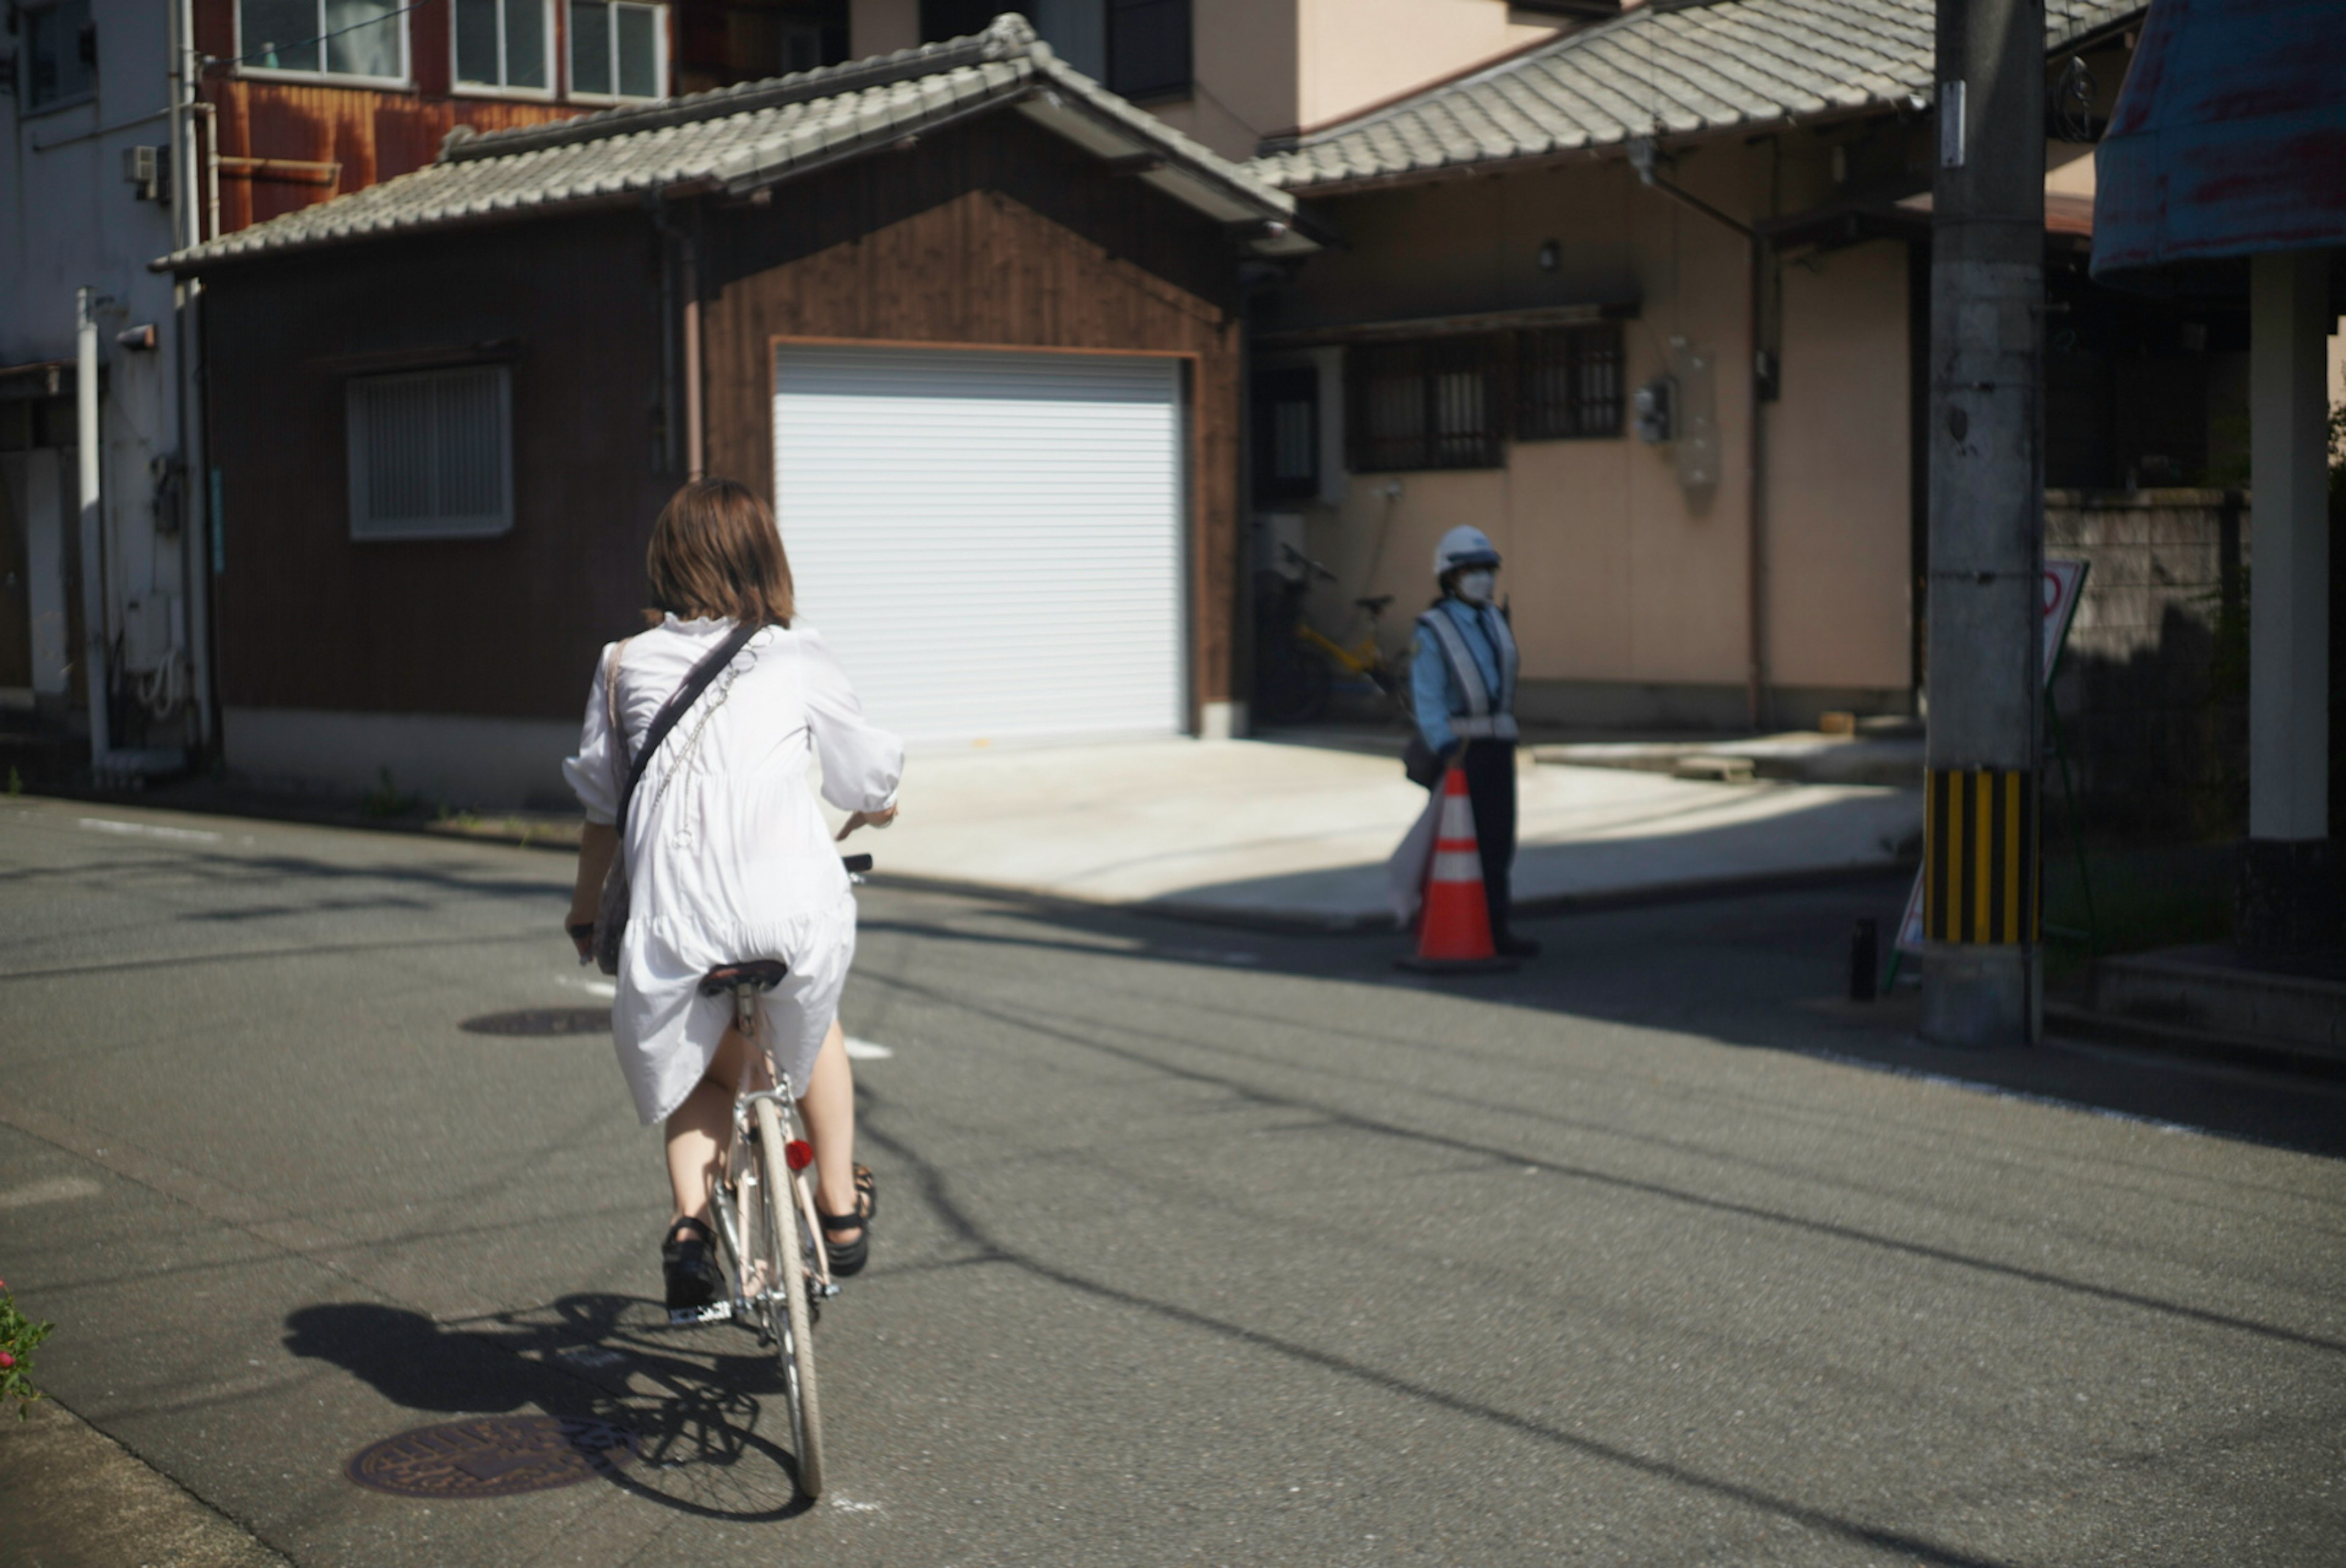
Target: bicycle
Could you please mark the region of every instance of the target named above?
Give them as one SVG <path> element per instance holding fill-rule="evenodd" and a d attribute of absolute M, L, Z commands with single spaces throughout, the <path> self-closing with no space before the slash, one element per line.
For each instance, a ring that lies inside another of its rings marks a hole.
<path fill-rule="evenodd" d="M 710 1308 L 671 1310 L 672 1326 L 745 1320 L 776 1350 L 783 1380 L 800 1488 L 811 1499 L 821 1497 L 824 1484 L 824 1445 L 811 1335 L 822 1304 L 840 1294 L 831 1272 L 813 1196 L 813 1151 L 800 1116 L 793 1086 L 768 1050 L 754 1050 L 740 1082 L 723 1173 L 711 1193 L 727 1294 Z M 776 959 L 719 965 L 703 975 L 698 989 L 704 997 L 729 993 L 735 1002 L 735 1029 L 756 1049 L 759 1036 L 758 999 L 786 978 L 789 965 Z M 852 876 L 870 870 L 872 857 L 862 854 L 843 860 Z M 762 1056 L 772 1087 L 752 1087 L 757 1062 Z"/>
<path fill-rule="evenodd" d="M 1284 543 L 1280 547 L 1288 565 L 1300 569 L 1297 575 L 1265 570 L 1258 578 L 1258 609 L 1262 620 L 1257 645 L 1256 710 L 1264 722 L 1276 725 L 1309 723 L 1324 714 L 1333 691 L 1336 673 L 1367 680 L 1399 718 L 1408 717 L 1405 664 L 1385 654 L 1380 636 L 1382 612 L 1393 602 L 1392 594 L 1355 598 L 1353 606 L 1366 616 L 1367 626 L 1358 645 L 1347 647 L 1311 626 L 1303 611 L 1313 580 L 1337 581 L 1336 573 Z"/>

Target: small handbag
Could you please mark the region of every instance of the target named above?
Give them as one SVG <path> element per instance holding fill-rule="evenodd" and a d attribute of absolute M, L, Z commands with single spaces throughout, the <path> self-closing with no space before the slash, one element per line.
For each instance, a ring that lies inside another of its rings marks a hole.
<path fill-rule="evenodd" d="M 618 974 L 622 940 L 630 911 L 631 896 L 626 853 L 626 827 L 631 799 L 652 755 L 726 666 L 762 629 L 763 622 L 744 621 L 715 649 L 696 665 L 654 718 L 640 752 L 628 762 L 613 823 L 620 843 L 603 884 L 593 941 L 593 956 L 602 974 Z M 607 716 L 615 760 L 627 757 L 627 742 L 618 711 L 616 685 L 619 654 L 626 645 L 625 640 L 614 647 L 606 673 Z"/>
<path fill-rule="evenodd" d="M 1447 765 L 1444 756 L 1434 751 L 1413 727 L 1402 756 L 1405 777 L 1412 782 L 1430 790 L 1434 789 L 1441 782 Z"/>

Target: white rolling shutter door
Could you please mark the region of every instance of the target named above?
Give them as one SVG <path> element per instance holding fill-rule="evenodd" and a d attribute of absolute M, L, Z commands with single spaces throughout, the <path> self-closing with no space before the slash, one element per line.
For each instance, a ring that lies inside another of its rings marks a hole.
<path fill-rule="evenodd" d="M 778 349 L 775 466 L 779 520 L 805 619 L 833 645 L 875 723 L 923 743 L 1169 734 L 1185 726 L 1182 477 L 1178 363 L 1160 357 L 787 346 Z"/>

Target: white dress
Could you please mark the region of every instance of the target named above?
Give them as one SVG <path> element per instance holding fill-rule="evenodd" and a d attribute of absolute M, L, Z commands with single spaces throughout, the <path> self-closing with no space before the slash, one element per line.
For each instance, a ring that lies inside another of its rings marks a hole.
<path fill-rule="evenodd" d="M 612 1026 L 619 1063 L 646 1125 L 666 1119 L 704 1074 L 733 1013 L 730 997 L 700 998 L 696 984 L 710 967 L 748 960 L 782 959 L 790 974 L 763 1003 L 760 1035 L 800 1093 L 834 1015 L 854 952 L 856 911 L 850 883 L 821 812 L 805 782 L 811 751 L 821 756 L 823 796 L 842 810 L 879 811 L 893 805 L 903 762 L 899 739 L 868 724 L 842 667 L 817 633 L 801 626 L 761 629 L 671 730 L 645 769 L 630 804 L 625 840 L 632 907 L 623 941 Z M 717 619 L 682 621 L 673 616 L 619 648 L 617 708 L 633 757 L 655 717 L 698 661 L 724 640 L 733 623 Z M 610 647 L 597 662 L 578 754 L 566 762 L 566 774 L 592 823 L 613 823 L 626 771 L 609 735 L 605 688 Z"/>

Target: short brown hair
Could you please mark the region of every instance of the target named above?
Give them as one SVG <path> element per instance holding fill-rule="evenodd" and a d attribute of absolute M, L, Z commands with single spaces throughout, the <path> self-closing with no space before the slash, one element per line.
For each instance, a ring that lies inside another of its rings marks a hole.
<path fill-rule="evenodd" d="M 654 602 L 653 621 L 668 612 L 688 619 L 710 617 L 789 626 L 794 612 L 792 575 L 772 515 L 765 502 L 746 485 L 729 479 L 690 480 L 676 492 L 655 523 L 646 563 Z"/>

